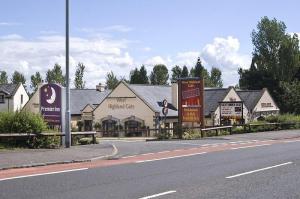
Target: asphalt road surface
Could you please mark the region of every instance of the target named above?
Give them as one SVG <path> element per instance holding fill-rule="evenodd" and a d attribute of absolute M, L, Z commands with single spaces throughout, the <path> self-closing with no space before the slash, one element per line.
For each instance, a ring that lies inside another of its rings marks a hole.
<path fill-rule="evenodd" d="M 81 198 L 88 199 L 92 198 L 99 199 L 124 199 L 176 198 L 180 199 L 187 198 L 260 198 L 300 198 L 300 138 L 295 138 L 278 141 L 264 140 L 243 140 L 229 143 L 223 140 L 205 144 L 192 141 L 185 145 L 186 141 L 181 141 L 184 153 L 175 148 L 165 147 L 170 151 L 163 153 L 152 151 L 152 155 L 145 155 L 138 153 L 133 157 L 127 157 L 123 153 L 119 160 L 109 160 L 115 161 L 115 165 L 99 166 L 108 162 L 99 162 L 97 166 L 82 165 L 72 169 L 66 169 L 56 172 L 10 177 L 0 177 L 0 199 L 30 198 L 39 199 L 57 199 L 61 198 L 68 199 Z M 133 159 L 125 163 L 123 161 Z M 156 144 L 152 143 L 148 147 Z M 144 152 L 148 152 L 145 148 Z"/>

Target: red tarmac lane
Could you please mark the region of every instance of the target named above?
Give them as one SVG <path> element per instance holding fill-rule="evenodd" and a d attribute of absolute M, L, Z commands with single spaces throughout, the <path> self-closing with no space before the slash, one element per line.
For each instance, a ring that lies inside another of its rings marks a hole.
<path fill-rule="evenodd" d="M 266 140 L 262 141 L 256 140 L 242 141 L 223 143 L 202 145 L 202 146 L 190 148 L 180 149 L 168 151 L 162 151 L 160 152 L 143 154 L 132 156 L 123 157 L 119 159 L 111 160 L 96 160 L 91 162 L 60 164 L 44 166 L 27 168 L 9 169 L 0 171 L 0 182 L 2 181 L 19 178 L 29 177 L 41 175 L 47 175 L 57 173 L 61 173 L 71 171 L 81 170 L 85 170 L 90 168 L 94 168 L 107 167 L 115 165 L 130 164 L 143 163 L 162 160 L 176 158 L 180 158 L 184 157 L 204 154 L 214 152 L 230 150 L 246 149 L 247 148 L 262 147 L 275 144 L 283 143 L 296 142 L 300 141 L 300 138 L 292 138 L 294 139 L 272 140 Z"/>

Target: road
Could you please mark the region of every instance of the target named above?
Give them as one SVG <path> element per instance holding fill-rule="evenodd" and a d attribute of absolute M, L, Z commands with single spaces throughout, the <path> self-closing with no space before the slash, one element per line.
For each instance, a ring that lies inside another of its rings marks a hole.
<path fill-rule="evenodd" d="M 128 151 L 120 155 L 120 159 L 116 160 L 99 161 L 91 164 L 78 164 L 71 168 L 64 165 L 56 168 L 54 172 L 45 172 L 21 176 L 15 171 L 8 174 L 0 174 L 0 199 L 13 198 L 55 199 L 62 198 L 67 199 L 82 198 L 86 199 L 95 198 L 99 199 L 122 198 L 134 199 L 163 198 L 247 198 L 300 198 L 299 186 L 300 182 L 300 138 L 280 140 L 246 140 L 231 141 L 219 139 L 207 142 L 202 141 L 191 141 L 165 142 L 164 147 L 159 143 L 147 144 L 134 155 L 127 156 Z M 125 148 L 134 145 L 132 151 L 137 149 L 143 143 L 137 142 L 131 143 L 119 143 Z M 155 145 L 160 145 L 159 151 L 153 151 L 151 147 L 155 148 Z M 147 154 L 143 152 L 152 152 Z"/>

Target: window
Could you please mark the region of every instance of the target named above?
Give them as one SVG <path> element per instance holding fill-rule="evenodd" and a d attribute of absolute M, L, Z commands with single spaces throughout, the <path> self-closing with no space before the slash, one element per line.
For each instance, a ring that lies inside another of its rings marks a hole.
<path fill-rule="evenodd" d="M 4 103 L 4 95 L 0 95 L 0 103 Z"/>
<path fill-rule="evenodd" d="M 23 94 L 21 94 L 21 104 L 23 104 Z"/>

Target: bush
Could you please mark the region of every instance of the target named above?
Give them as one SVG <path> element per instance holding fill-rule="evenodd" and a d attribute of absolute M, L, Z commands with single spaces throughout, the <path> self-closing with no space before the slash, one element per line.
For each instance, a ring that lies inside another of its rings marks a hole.
<path fill-rule="evenodd" d="M 93 142 L 93 138 L 88 137 L 84 137 L 80 139 L 79 138 L 78 143 L 81 145 L 86 145 L 94 143 Z M 96 144 L 100 143 L 98 142 L 96 138 Z"/>
<path fill-rule="evenodd" d="M 188 130 L 184 132 L 182 138 L 185 139 L 197 139 L 201 138 L 201 132 L 196 130 L 190 129 L 188 129 Z"/>
<path fill-rule="evenodd" d="M 31 113 L 32 112 L 20 111 L 22 112 L 16 111 L 18 112 L 4 112 L 0 113 L 0 133 L 28 133 L 39 134 L 47 128 L 46 124 L 41 116 L 42 115 Z"/>

